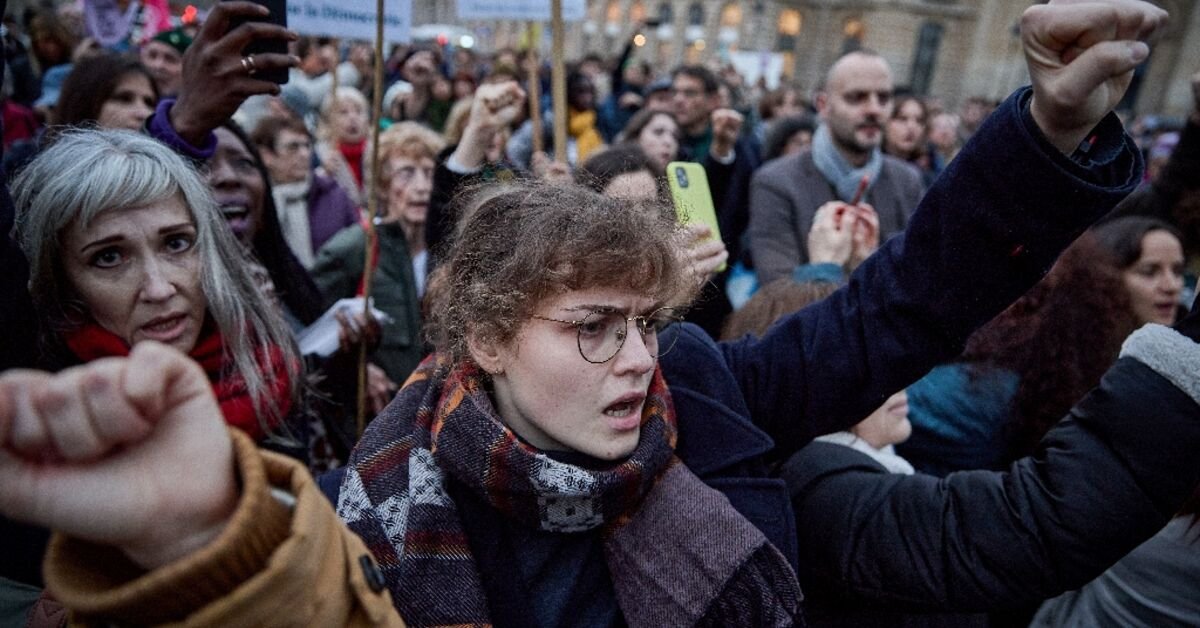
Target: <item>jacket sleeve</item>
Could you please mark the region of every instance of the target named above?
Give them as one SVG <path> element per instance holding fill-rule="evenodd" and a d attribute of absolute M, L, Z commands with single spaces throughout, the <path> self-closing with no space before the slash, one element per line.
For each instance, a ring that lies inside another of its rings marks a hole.
<path fill-rule="evenodd" d="M 1015 462 L 1007 472 L 963 471 L 941 478 L 889 474 L 862 453 L 816 441 L 789 460 L 784 470 L 800 525 L 801 578 L 810 597 L 838 606 L 863 603 L 947 611 L 984 610 L 1033 603 L 1085 584 L 1165 525 L 1200 480 L 1195 454 L 1200 446 L 1200 378 L 1193 366 L 1200 360 L 1200 346 L 1169 328 L 1151 325 L 1135 333 L 1100 385 L 1073 408 L 1066 419 L 1048 433 L 1032 456 Z"/>
<path fill-rule="evenodd" d="M 455 172 L 448 167 L 447 162 L 456 147 L 452 147 L 443 151 L 434 172 L 434 178 L 426 224 L 426 244 L 435 261 L 442 252 L 444 244 L 448 242 L 453 234 L 456 222 L 454 214 L 453 201 L 457 193 L 478 177 L 474 174 L 464 174 Z"/>
<path fill-rule="evenodd" d="M 141 625 L 171 623 L 184 626 L 263 625 L 354 626 L 403 626 L 382 583 L 378 569 L 360 539 L 343 526 L 327 500 L 301 465 L 282 456 L 259 451 L 245 435 L 231 430 L 243 493 L 238 507 L 224 532 L 207 548 L 146 574 L 115 550 L 56 535 L 52 540 L 45 567 L 48 588 L 71 611 L 73 623 L 85 625 Z M 275 488 L 293 496 L 296 502 L 290 508 L 271 494 Z"/>
<path fill-rule="evenodd" d="M 796 265 L 807 261 L 806 244 L 797 240 L 790 197 L 785 191 L 779 187 L 774 170 L 768 166 L 753 175 L 750 186 L 748 237 L 759 285 L 765 285 L 777 279 L 789 276 Z"/>
<path fill-rule="evenodd" d="M 362 229 L 360 225 L 353 225 L 338 232 L 317 251 L 313 265 L 309 272 L 324 300 L 324 307 L 328 308 L 339 299 L 352 297 L 356 295 L 365 265 Z"/>
<path fill-rule="evenodd" d="M 1040 280 L 1066 246 L 1135 187 L 1143 171 L 1139 153 L 1111 113 L 1094 129 L 1098 139 L 1089 156 L 1070 158 L 1057 151 L 1041 135 L 1028 110 L 1029 88 L 1012 95 L 984 124 L 923 198 L 905 232 L 890 239 L 852 274 L 847 285 L 823 301 L 781 320 L 761 338 L 722 344 L 727 363 L 737 378 L 753 419 L 782 446 L 781 454 L 793 452 L 817 435 L 843 429 L 865 417 L 889 395 L 916 380 L 935 365 L 958 354 L 968 336 Z"/>

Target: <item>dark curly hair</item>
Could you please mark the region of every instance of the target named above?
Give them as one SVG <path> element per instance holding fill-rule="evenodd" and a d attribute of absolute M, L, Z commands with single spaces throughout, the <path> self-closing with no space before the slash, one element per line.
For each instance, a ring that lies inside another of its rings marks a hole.
<path fill-rule="evenodd" d="M 1116 261 L 1091 233 L 1086 233 L 1066 250 L 1048 275 L 1011 306 L 969 338 L 961 360 L 973 365 L 972 376 L 983 377 L 992 368 L 1004 368 L 1017 373 L 1020 379 L 1008 425 L 1006 463 L 1030 454 L 1041 437 L 1089 390 L 1098 384 L 1102 375 L 1116 359 L 1122 342 L 1138 326 Z"/>

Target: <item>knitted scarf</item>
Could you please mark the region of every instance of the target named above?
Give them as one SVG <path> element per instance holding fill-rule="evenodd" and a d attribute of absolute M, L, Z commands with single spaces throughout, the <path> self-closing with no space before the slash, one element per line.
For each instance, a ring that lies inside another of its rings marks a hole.
<path fill-rule="evenodd" d="M 202 367 L 208 376 L 227 424 L 241 429 L 257 442 L 267 436 L 258 418 L 258 410 L 241 377 L 234 372 L 232 361 L 225 356 L 222 334 L 209 318 L 203 326 L 196 344 L 188 355 Z M 84 363 L 105 357 L 127 357 L 131 348 L 123 339 L 94 322 L 90 322 L 63 336 L 69 350 Z M 279 416 L 267 422 L 269 427 L 274 428 L 291 409 L 289 390 L 290 381 L 282 351 L 277 347 L 259 351 L 258 361 L 268 387 L 268 392 L 279 404 Z"/>
<path fill-rule="evenodd" d="M 490 625 L 486 595 L 456 505 L 445 488 L 450 477 L 477 494 L 501 515 L 547 532 L 602 530 L 604 551 L 621 611 L 630 626 L 692 626 L 718 609 L 764 619 L 756 625 L 790 625 L 799 614 L 800 593 L 795 578 L 782 555 L 716 491 L 701 483 L 674 455 L 676 425 L 672 401 L 660 371 L 655 373 L 644 406 L 639 443 L 627 460 L 597 471 L 557 461 L 519 440 L 497 417 L 478 366 L 450 367 L 447 359 L 435 353 L 420 364 L 396 398 L 370 426 L 351 455 L 338 500 L 337 513 L 365 542 L 379 563 L 399 614 L 411 626 Z"/>
<path fill-rule="evenodd" d="M 583 164 L 590 155 L 604 146 L 603 138 L 596 129 L 597 113 L 591 110 L 583 111 L 572 109 L 568 112 L 568 132 L 575 139 L 577 151 L 576 164 Z"/>
<path fill-rule="evenodd" d="M 352 144 L 339 142 L 337 144 L 338 150 L 348 165 L 356 183 L 360 186 L 363 186 L 364 160 L 364 155 L 366 147 L 366 139 Z"/>
<path fill-rule="evenodd" d="M 875 185 L 883 162 L 882 153 L 878 147 L 873 150 L 867 162 L 862 167 L 854 168 L 835 147 L 827 123 L 818 127 L 813 137 L 811 150 L 816 168 L 836 190 L 838 198 L 844 202 L 849 203 L 853 201 L 863 176 L 867 176 L 869 181 L 868 190 Z"/>

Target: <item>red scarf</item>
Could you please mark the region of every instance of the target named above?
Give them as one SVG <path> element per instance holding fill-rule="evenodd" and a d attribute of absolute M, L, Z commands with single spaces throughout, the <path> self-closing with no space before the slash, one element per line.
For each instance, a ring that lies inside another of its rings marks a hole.
<path fill-rule="evenodd" d="M 361 186 L 363 183 L 363 161 L 366 144 L 365 140 L 352 144 L 338 142 L 338 147 L 339 151 L 346 161 L 351 170 L 357 184 Z"/>
<path fill-rule="evenodd" d="M 221 333 L 211 321 L 206 321 L 196 344 L 188 355 L 202 367 L 209 378 L 227 424 L 241 429 L 257 441 L 267 436 L 257 418 L 257 411 L 241 376 L 234 373 L 231 362 L 225 359 Z M 65 335 L 64 340 L 73 354 L 85 363 L 104 357 L 124 357 L 129 355 L 130 347 L 122 338 L 94 323 L 88 323 L 79 329 Z M 280 416 L 286 415 L 291 409 L 289 390 L 290 381 L 282 352 L 276 345 L 258 352 L 258 361 L 268 388 L 268 394 L 279 403 Z M 272 428 L 279 424 L 279 418 L 273 417 L 267 423 Z"/>

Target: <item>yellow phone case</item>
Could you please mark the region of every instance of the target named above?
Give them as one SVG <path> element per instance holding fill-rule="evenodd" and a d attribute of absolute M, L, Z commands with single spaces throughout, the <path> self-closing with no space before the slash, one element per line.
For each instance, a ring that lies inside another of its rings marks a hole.
<path fill-rule="evenodd" d="M 678 161 L 667 164 L 667 177 L 676 215 L 679 221 L 684 224 L 699 222 L 708 226 L 712 233 L 711 239 L 720 240 L 721 234 L 714 204 L 704 168 L 700 163 Z M 723 272 L 726 268 L 727 264 L 722 264 L 716 272 Z"/>

